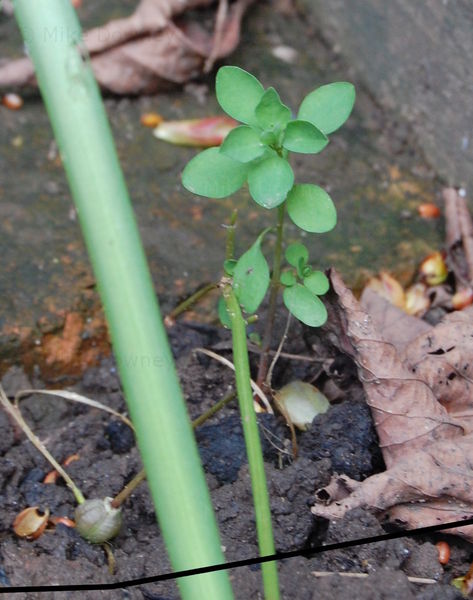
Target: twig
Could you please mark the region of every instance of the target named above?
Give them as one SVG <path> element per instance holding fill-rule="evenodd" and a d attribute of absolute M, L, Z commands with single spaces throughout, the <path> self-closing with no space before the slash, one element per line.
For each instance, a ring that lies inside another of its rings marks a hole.
<path fill-rule="evenodd" d="M 292 360 L 306 362 L 323 363 L 328 360 L 331 360 L 330 357 L 312 357 L 304 355 L 300 355 L 284 352 L 280 352 L 279 355 L 280 358 L 286 358 Z M 222 342 L 211 346 L 216 350 L 230 350 L 232 346 L 231 347 L 231 342 Z M 260 354 L 263 352 L 256 344 L 248 343 L 248 350 L 253 353 Z M 269 350 L 268 354 L 272 356 L 276 354 L 277 350 Z"/>
<path fill-rule="evenodd" d="M 268 389 L 272 389 L 271 384 L 273 370 L 280 356 L 281 356 L 282 348 L 287 337 L 288 332 L 291 320 L 291 314 L 289 311 L 284 332 L 282 336 L 278 347 L 275 353 L 267 374 L 266 378 L 265 383 Z"/>
<path fill-rule="evenodd" d="M 280 447 L 274 442 L 273 442 L 271 438 L 274 438 L 280 442 L 283 440 L 277 436 L 272 432 L 261 424 L 260 425 L 261 429 L 265 437 L 269 444 L 281 454 L 285 454 L 289 456 L 293 456 L 294 455 L 285 448 Z"/>
<path fill-rule="evenodd" d="M 266 321 L 262 343 L 262 351 L 259 362 L 257 377 L 257 381 L 258 385 L 262 386 L 266 379 L 268 364 L 269 352 L 271 344 L 272 335 L 280 284 L 280 275 L 282 256 L 283 232 L 285 209 L 285 205 L 283 202 L 278 208 L 278 219 L 276 231 L 276 242 L 274 250 L 273 268 L 270 286 L 270 292 L 268 310 L 266 316 Z"/>
<path fill-rule="evenodd" d="M 212 47 L 209 55 L 204 64 L 204 73 L 209 73 L 214 65 L 215 61 L 219 55 L 220 48 L 224 33 L 228 11 L 228 0 L 219 0 L 219 4 L 217 9 L 215 23 L 214 33 Z"/>
<path fill-rule="evenodd" d="M 310 573 L 316 577 L 322 577 L 338 575 L 341 577 L 352 578 L 366 578 L 370 575 L 366 573 L 344 572 L 338 572 L 318 571 L 314 571 Z M 435 584 L 439 582 L 434 579 L 410 576 L 407 576 L 407 578 L 411 583 L 424 584 Z"/>
<path fill-rule="evenodd" d="M 445 188 L 443 194 L 445 205 L 446 233 L 446 244 L 451 262 L 451 266 L 455 274 L 458 284 L 471 286 L 473 283 L 473 223 L 467 205 L 465 197 L 453 188 Z"/>
<path fill-rule="evenodd" d="M 97 401 L 67 390 L 52 390 L 30 389 L 20 390 L 15 396 L 14 401 L 15 407 L 18 407 L 20 399 L 33 394 L 39 394 L 57 396 L 70 401 L 84 404 L 91 407 L 110 413 L 120 419 L 134 431 L 134 427 L 132 423 L 127 417 L 111 408 Z"/>
<path fill-rule="evenodd" d="M 33 432 L 24 420 L 22 415 L 18 407 L 9 401 L 1 385 L 0 386 L 0 402 L 6 411 L 14 420 L 23 431 L 30 441 L 36 448 L 48 461 L 52 465 L 65 481 L 67 485 L 71 490 L 78 504 L 82 504 L 85 500 L 83 495 L 72 479 L 50 453 L 38 437 Z"/>
<path fill-rule="evenodd" d="M 235 371 L 234 365 L 231 361 L 212 351 L 204 348 L 197 348 L 193 351 L 199 352 L 208 356 L 214 359 Z M 254 393 L 258 396 L 263 403 L 268 413 L 274 414 L 273 410 L 271 406 L 267 397 L 258 385 L 252 380 L 249 380 Z"/>

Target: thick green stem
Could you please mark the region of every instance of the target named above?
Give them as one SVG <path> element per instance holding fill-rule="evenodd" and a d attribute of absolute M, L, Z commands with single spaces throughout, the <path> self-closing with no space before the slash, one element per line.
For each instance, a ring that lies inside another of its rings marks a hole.
<path fill-rule="evenodd" d="M 274 251 L 272 277 L 271 280 L 269 301 L 262 344 L 257 376 L 257 385 L 264 388 L 268 370 L 269 358 L 269 352 L 271 348 L 272 334 L 277 305 L 280 282 L 280 277 L 282 258 L 283 230 L 285 211 L 285 202 L 278 207 L 278 219 L 276 231 L 276 242 Z"/>
<path fill-rule="evenodd" d="M 224 560 L 215 519 L 198 451 L 185 405 L 138 230 L 103 104 L 86 54 L 79 22 L 69 0 L 14 0 L 15 13 L 36 72 L 38 82 L 61 154 L 106 315 L 126 399 L 146 471 L 161 530 L 174 570 L 178 571 L 222 563 Z M 205 599 L 220 600 L 234 598 L 226 571 L 179 578 L 178 583 L 183 598 L 187 600 Z"/>
<path fill-rule="evenodd" d="M 271 520 L 270 506 L 263 460 L 262 450 L 253 402 L 253 396 L 250 384 L 250 372 L 247 345 L 245 324 L 238 301 L 230 284 L 226 285 L 223 291 L 226 307 L 232 323 L 233 357 L 235 371 L 237 391 L 249 466 L 253 494 L 259 551 L 261 556 L 271 555 L 275 552 Z M 264 586 L 265 600 L 278 600 L 280 596 L 278 583 L 277 562 L 268 562 L 261 565 Z"/>

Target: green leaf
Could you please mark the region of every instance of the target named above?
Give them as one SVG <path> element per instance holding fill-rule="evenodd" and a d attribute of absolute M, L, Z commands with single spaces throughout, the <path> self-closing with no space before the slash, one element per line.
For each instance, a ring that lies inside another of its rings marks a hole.
<path fill-rule="evenodd" d="M 296 277 L 293 271 L 285 271 L 281 273 L 280 280 L 281 284 L 285 286 L 290 286 L 294 285 L 297 281 Z"/>
<path fill-rule="evenodd" d="M 279 95 L 273 87 L 269 87 L 264 93 L 258 105 L 256 106 L 255 113 L 258 124 L 265 130 L 269 129 L 271 130 L 277 127 L 283 127 L 291 118 L 291 112 L 289 108 L 281 102 Z"/>
<path fill-rule="evenodd" d="M 313 271 L 310 265 L 306 265 L 301 268 L 302 273 L 302 277 L 304 278 L 307 278 Z"/>
<path fill-rule="evenodd" d="M 283 142 L 283 147 L 293 152 L 306 153 L 317 153 L 324 149 L 328 142 L 328 138 L 323 132 L 308 121 L 295 120 L 288 123 L 285 132 Z"/>
<path fill-rule="evenodd" d="M 227 310 L 224 298 L 220 296 L 217 306 L 217 310 L 220 321 L 225 328 L 231 329 L 232 324 L 230 316 Z"/>
<path fill-rule="evenodd" d="M 248 165 L 236 161 L 220 153 L 219 148 L 214 147 L 203 151 L 194 157 L 186 166 L 182 175 L 182 182 L 184 187 L 193 193 L 211 198 L 223 198 L 235 192 L 245 183 L 248 172 Z"/>
<path fill-rule="evenodd" d="M 265 151 L 265 146 L 260 139 L 259 135 L 255 130 L 248 126 L 242 125 L 230 131 L 220 148 L 220 152 L 229 157 L 237 161 L 245 163 L 260 157 Z"/>
<path fill-rule="evenodd" d="M 248 174 L 248 182 L 250 194 L 256 202 L 265 208 L 270 209 L 275 207 L 282 203 L 285 199 L 294 182 L 294 174 L 288 162 L 284 159 L 278 156 L 274 156 L 265 159 L 251 167 Z"/>
<path fill-rule="evenodd" d="M 328 279 L 324 273 L 320 271 L 313 271 L 311 274 L 304 278 L 303 284 L 314 294 L 318 295 L 322 295 L 326 293 L 329 289 L 330 285 Z"/>
<path fill-rule="evenodd" d="M 266 260 L 261 250 L 261 244 L 263 237 L 270 229 L 265 229 L 260 235 L 250 249 L 242 255 L 235 266 L 233 280 L 233 287 L 238 300 L 240 304 L 246 312 L 250 314 L 256 312 L 267 291 L 270 280 L 269 268 Z"/>
<path fill-rule="evenodd" d="M 223 264 L 223 268 L 226 275 L 231 276 L 229 277 L 233 276 L 234 271 L 237 261 L 234 259 L 226 259 Z"/>
<path fill-rule="evenodd" d="M 238 67 L 232 66 L 224 66 L 219 69 L 216 78 L 216 94 L 218 102 L 225 112 L 237 120 L 247 124 L 255 121 L 255 110 L 261 99 L 264 93 L 264 89 L 261 83 L 252 75 L 246 71 Z"/>
<path fill-rule="evenodd" d="M 307 95 L 302 102 L 298 114 L 298 119 L 309 121 L 326 134 L 328 134 L 338 129 L 348 118 L 352 110 L 355 100 L 355 88 L 351 83 L 345 82 L 337 82 L 331 84 L 325 85 L 318 88 Z"/>
<path fill-rule="evenodd" d="M 294 243 L 287 246 L 285 253 L 285 257 L 289 264 L 297 268 L 302 260 L 303 266 L 308 262 L 309 256 L 308 250 L 304 244 L 298 243 Z"/>
<path fill-rule="evenodd" d="M 307 232 L 316 233 L 321 233 L 329 231 L 335 227 L 337 220 L 336 209 L 330 197 L 325 190 L 318 186 L 310 184 L 300 184 L 294 186 L 287 196 L 287 210 L 290 217 L 296 225 Z"/>
<path fill-rule="evenodd" d="M 300 283 L 293 286 L 285 288 L 283 295 L 283 300 L 286 307 L 295 317 L 308 326 L 318 327 L 324 324 L 327 319 L 327 312 L 325 307 L 321 300 Z"/>
<path fill-rule="evenodd" d="M 261 347 L 262 342 L 261 337 L 258 332 L 250 332 L 248 336 L 249 341 L 257 345 L 257 346 Z"/>

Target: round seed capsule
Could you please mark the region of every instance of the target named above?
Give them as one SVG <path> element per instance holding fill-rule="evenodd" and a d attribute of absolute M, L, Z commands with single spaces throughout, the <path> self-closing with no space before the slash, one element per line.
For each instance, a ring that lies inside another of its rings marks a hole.
<path fill-rule="evenodd" d="M 111 504 L 113 498 L 107 497 L 103 499 L 93 499 L 87 500 L 76 508 L 75 515 L 76 528 L 82 537 L 93 543 L 101 543 L 109 540 L 114 537 L 119 533 L 122 523 L 122 516 L 120 508 L 114 508 Z"/>

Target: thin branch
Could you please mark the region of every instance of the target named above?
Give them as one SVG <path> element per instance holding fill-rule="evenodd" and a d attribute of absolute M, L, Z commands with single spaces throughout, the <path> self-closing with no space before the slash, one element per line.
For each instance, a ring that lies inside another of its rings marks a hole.
<path fill-rule="evenodd" d="M 193 351 L 204 354 L 214 359 L 235 371 L 235 366 L 231 361 L 212 351 L 204 348 L 197 348 Z M 254 381 L 250 379 L 250 383 L 254 393 L 258 396 L 264 405 L 268 413 L 274 414 L 273 410 L 271 406 L 267 397 L 258 385 Z"/>
<path fill-rule="evenodd" d="M 275 353 L 267 374 L 266 378 L 265 383 L 268 389 L 272 389 L 271 383 L 273 371 L 278 359 L 281 356 L 282 348 L 287 338 L 289 328 L 291 321 L 291 313 L 288 312 L 288 315 L 284 332 L 282 336 L 278 347 Z"/>

